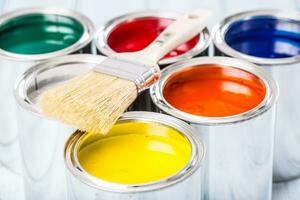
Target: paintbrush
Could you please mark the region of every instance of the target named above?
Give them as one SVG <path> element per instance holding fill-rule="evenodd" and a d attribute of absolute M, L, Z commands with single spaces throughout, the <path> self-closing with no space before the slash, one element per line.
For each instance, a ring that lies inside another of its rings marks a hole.
<path fill-rule="evenodd" d="M 210 13 L 202 10 L 189 13 L 179 18 L 171 24 L 149 45 L 144 49 L 140 51 L 132 53 L 120 53 L 115 56 L 106 59 L 86 74 L 76 77 L 42 93 L 39 99 L 38 104 L 43 115 L 47 117 L 54 118 L 60 121 L 71 125 L 85 131 L 95 132 L 105 134 L 122 114 L 136 98 L 139 92 L 147 88 L 160 78 L 160 70 L 156 62 L 172 50 L 201 32 L 206 26 Z"/>

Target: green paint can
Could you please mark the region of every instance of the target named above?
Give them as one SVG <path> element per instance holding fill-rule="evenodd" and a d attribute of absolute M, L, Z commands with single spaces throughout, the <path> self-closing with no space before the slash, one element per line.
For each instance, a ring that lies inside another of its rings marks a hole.
<path fill-rule="evenodd" d="M 43 54 L 58 51 L 66 48 L 73 45 L 80 39 L 83 34 L 83 27 L 78 21 L 73 18 L 66 16 L 59 15 L 41 14 L 29 14 L 24 16 L 20 16 L 6 21 L 0 28 L 0 48 L 6 51 L 17 54 L 33 55 L 38 54 Z"/>
<path fill-rule="evenodd" d="M 42 60 L 64 55 L 81 52 L 87 53 L 91 52 L 90 44 L 93 37 L 94 27 L 91 21 L 86 17 L 81 14 L 74 11 L 64 9 L 52 8 L 31 8 L 27 9 L 17 10 L 0 16 L 0 56 L 6 59 L 19 60 L 27 60 L 31 61 Z"/>
<path fill-rule="evenodd" d="M 34 64 L 48 60 L 55 59 L 60 56 L 77 53 L 91 53 L 91 44 L 94 34 L 94 27 L 91 21 L 83 15 L 77 12 L 60 8 L 52 8 L 44 7 L 42 8 L 29 8 L 13 11 L 0 16 L 0 95 L 2 98 L 0 100 L 0 126 L 1 130 L 0 137 L 0 150 L 5 153 L 0 155 L 0 162 L 7 166 L 14 171 L 19 172 L 26 168 L 26 163 L 30 163 L 34 156 L 31 154 L 40 150 L 31 145 L 26 145 L 30 138 L 29 134 L 24 134 L 20 138 L 18 133 L 22 132 L 21 127 L 26 120 L 17 120 L 20 113 L 15 102 L 12 89 L 16 78 L 27 69 Z M 27 183 L 32 182 L 30 173 L 31 171 L 23 170 L 25 188 L 25 194 L 28 198 L 33 187 Z M 19 148 L 21 148 L 22 158 L 21 157 Z M 44 156 L 54 156 L 45 154 Z"/>

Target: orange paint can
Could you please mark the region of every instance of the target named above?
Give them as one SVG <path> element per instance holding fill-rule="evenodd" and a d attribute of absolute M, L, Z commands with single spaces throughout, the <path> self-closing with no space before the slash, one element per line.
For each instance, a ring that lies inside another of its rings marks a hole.
<path fill-rule="evenodd" d="M 188 122 L 197 129 L 207 148 L 207 155 L 203 167 L 202 184 L 205 188 L 205 199 L 259 199 L 271 199 L 272 179 L 272 164 L 275 112 L 274 105 L 277 99 L 278 89 L 276 83 L 267 72 L 251 63 L 237 59 L 225 57 L 202 57 L 176 63 L 162 70 L 161 79 L 150 90 L 152 100 L 159 110 Z"/>
<path fill-rule="evenodd" d="M 262 81 L 254 75 L 244 70 L 215 64 L 207 64 L 200 67 L 195 66 L 184 70 L 174 74 L 167 81 L 163 91 L 163 95 L 167 101 L 176 108 L 185 112 L 196 115 L 210 117 L 224 117 L 239 114 L 250 110 L 258 105 L 264 98 L 266 93 L 266 89 Z"/>

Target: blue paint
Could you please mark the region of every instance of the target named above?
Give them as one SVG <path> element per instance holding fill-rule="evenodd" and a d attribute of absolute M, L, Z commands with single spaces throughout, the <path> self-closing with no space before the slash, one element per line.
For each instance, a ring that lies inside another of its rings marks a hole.
<path fill-rule="evenodd" d="M 272 17 L 264 16 L 260 16 L 251 19 L 238 21 L 229 26 L 225 35 L 225 39 L 226 43 L 234 49 L 245 54 L 265 58 L 283 58 L 292 57 L 300 54 L 300 22 L 291 20 L 283 19 L 276 19 Z"/>

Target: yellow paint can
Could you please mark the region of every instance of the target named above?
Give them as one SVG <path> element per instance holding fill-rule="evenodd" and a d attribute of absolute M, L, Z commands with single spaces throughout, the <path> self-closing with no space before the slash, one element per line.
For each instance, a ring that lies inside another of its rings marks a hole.
<path fill-rule="evenodd" d="M 191 156 L 191 145 L 187 138 L 177 130 L 168 126 L 157 123 L 152 123 L 140 121 L 129 121 L 117 123 L 108 134 L 102 137 L 95 137 L 95 134 L 87 134 L 84 138 L 78 153 L 79 162 L 86 171 L 94 176 L 107 181 L 125 184 L 142 184 L 157 181 L 173 175 L 182 169 L 188 162 Z"/>
<path fill-rule="evenodd" d="M 80 190 L 80 197 L 87 199 L 93 193 L 101 195 L 104 200 L 113 199 L 113 196 L 120 195 L 125 199 L 137 195 L 141 196 L 145 192 L 153 199 L 162 199 L 162 197 L 182 197 L 188 194 L 193 199 L 199 199 L 201 194 L 199 165 L 204 155 L 204 147 L 197 135 L 194 133 L 194 129 L 184 122 L 169 116 L 157 113 L 145 112 L 128 112 L 121 117 L 107 135 L 103 135 L 78 131 L 74 133 L 66 144 L 65 153 L 66 164 L 70 172 L 71 182 L 81 182 Z M 79 191 L 75 189 L 72 190 L 73 195 L 78 196 Z M 194 190 L 189 193 L 189 187 Z M 81 188 L 87 188 L 85 193 Z M 97 189 L 92 190 L 90 186 Z M 110 191 L 108 194 L 103 191 Z M 146 191 L 153 191 L 151 194 Z M 187 190 L 182 190 L 183 186 Z"/>

